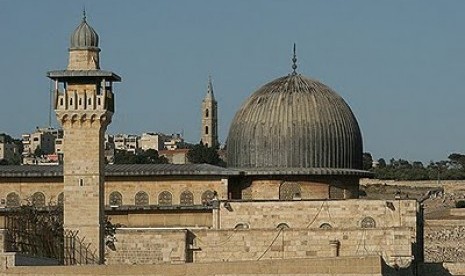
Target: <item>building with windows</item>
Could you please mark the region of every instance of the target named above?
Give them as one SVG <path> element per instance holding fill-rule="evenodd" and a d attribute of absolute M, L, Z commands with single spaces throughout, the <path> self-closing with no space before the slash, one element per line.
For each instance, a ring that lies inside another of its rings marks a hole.
<path fill-rule="evenodd" d="M 100 70 L 99 62 L 98 34 L 84 19 L 71 36 L 68 69 L 48 72 L 48 77 L 58 83 L 64 83 L 61 90 L 57 88 L 56 109 L 57 117 L 65 129 L 64 144 L 64 164 L 55 166 L 0 166 L 0 198 L 7 209 L 29 204 L 41 208 L 51 205 L 64 205 L 64 227 L 90 242 L 89 248 L 96 250 L 96 263 L 141 265 L 154 264 L 214 263 L 221 267 L 224 263 L 251 261 L 258 264 L 266 260 L 319 260 L 349 258 L 362 259 L 378 257 L 377 270 L 384 262 L 388 267 L 410 271 L 422 260 L 421 207 L 415 200 L 359 200 L 359 179 L 371 175 L 362 169 L 362 136 L 356 119 L 347 103 L 334 91 L 325 85 L 298 73 L 295 46 L 291 72 L 264 85 L 252 94 L 238 110 L 231 124 L 227 141 L 227 168 L 201 164 L 104 165 L 104 131 L 111 121 L 115 97 L 112 83 L 122 80 L 116 73 Z M 201 141 L 210 146 L 217 144 L 216 123 L 217 109 L 210 80 L 202 109 L 202 126 L 206 131 Z M 138 149 L 137 137 L 115 135 L 115 149 Z M 105 216 L 118 226 L 111 241 L 104 240 Z M 307 270 L 297 267 L 295 273 L 305 274 Z M 362 275 L 356 265 L 352 275 Z"/>

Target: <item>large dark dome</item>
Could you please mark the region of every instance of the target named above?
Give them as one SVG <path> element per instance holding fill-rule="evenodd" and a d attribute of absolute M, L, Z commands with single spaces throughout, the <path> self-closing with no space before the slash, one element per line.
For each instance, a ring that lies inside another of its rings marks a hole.
<path fill-rule="evenodd" d="M 340 96 L 324 84 L 297 74 L 291 74 L 272 81 L 259 89 L 248 98 L 235 115 L 230 128 L 227 143 L 227 152 L 228 166 L 247 169 L 283 169 L 328 168 L 358 170 L 362 169 L 362 137 L 357 121 L 350 108 Z"/>

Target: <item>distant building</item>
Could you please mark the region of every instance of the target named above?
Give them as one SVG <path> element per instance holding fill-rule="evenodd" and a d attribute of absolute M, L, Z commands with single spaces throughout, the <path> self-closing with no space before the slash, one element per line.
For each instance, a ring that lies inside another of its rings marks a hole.
<path fill-rule="evenodd" d="M 202 102 L 202 122 L 201 137 L 201 141 L 205 146 L 210 147 L 216 147 L 218 144 L 218 130 L 217 123 L 218 125 L 217 110 L 217 102 L 214 97 L 212 81 L 210 76 L 208 83 L 206 96 Z"/>
<path fill-rule="evenodd" d="M 19 148 L 9 136 L 5 134 L 0 134 L 0 160 L 5 160 L 11 163 L 14 159 L 19 157 Z"/>
<path fill-rule="evenodd" d="M 168 163 L 173 164 L 189 164 L 189 162 L 187 156 L 189 149 L 174 149 L 172 150 L 162 150 L 158 151 L 159 155 L 162 156 L 166 157 L 168 161 Z"/>
<path fill-rule="evenodd" d="M 179 134 L 172 134 L 164 143 L 164 149 L 169 150 L 174 150 L 178 149 L 183 148 L 184 144 L 184 140 L 182 136 Z"/>
<path fill-rule="evenodd" d="M 118 134 L 114 136 L 114 141 L 115 149 L 118 150 L 124 150 L 129 152 L 136 153 L 136 152 L 138 148 L 138 138 L 140 138 L 136 135 L 130 134 Z"/>
<path fill-rule="evenodd" d="M 37 164 L 42 162 L 36 162 L 33 160 L 36 151 L 39 147 L 42 154 L 43 155 L 58 154 L 63 155 L 63 129 L 47 128 L 37 128 L 35 132 L 28 134 L 23 134 L 22 137 L 23 150 L 22 154 L 23 158 L 23 164 Z"/>
<path fill-rule="evenodd" d="M 138 144 L 140 149 L 146 151 L 144 150 L 153 149 L 159 151 L 164 149 L 165 142 L 170 140 L 170 136 L 164 134 L 158 133 L 143 133 L 140 138 Z"/>

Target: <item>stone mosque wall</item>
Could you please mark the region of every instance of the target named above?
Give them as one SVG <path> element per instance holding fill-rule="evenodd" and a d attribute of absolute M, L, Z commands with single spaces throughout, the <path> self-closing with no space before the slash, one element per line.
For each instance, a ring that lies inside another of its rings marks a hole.
<path fill-rule="evenodd" d="M 230 201 L 222 203 L 218 212 L 214 210 L 214 225 L 219 225 L 219 229 L 227 229 L 234 228 L 240 224 L 245 224 L 250 229 L 263 228 L 273 229 L 284 223 L 291 228 L 320 228 L 347 229 L 376 228 L 403 227 L 411 229 L 412 237 L 416 237 L 416 218 L 419 207 L 416 200 L 354 200 L 301 201 L 297 200 L 291 201 L 248 201 L 238 202 Z M 366 224 L 370 221 L 372 222 L 371 226 Z"/>
<path fill-rule="evenodd" d="M 228 181 L 219 177 L 209 177 L 197 178 L 191 177 L 187 179 L 180 177 L 108 177 L 105 183 L 105 205 L 111 205 L 110 196 L 112 192 L 118 192 L 121 196 L 122 205 L 136 205 L 136 197 L 137 193 L 142 192 L 146 193 L 148 197 L 148 204 L 156 206 L 159 202 L 159 197 L 162 192 L 168 192 L 171 197 L 171 201 L 172 205 L 179 205 L 181 200 L 181 194 L 184 192 L 192 192 L 193 205 L 201 205 L 204 193 L 208 191 L 213 192 L 217 192 L 219 199 L 227 199 L 227 189 Z M 58 203 L 58 199 L 63 190 L 63 179 L 59 177 L 18 178 L 0 178 L 0 204 L 6 206 L 8 197 L 14 194 L 18 196 L 21 204 L 27 204 L 28 201 L 32 203 L 34 195 L 41 198 L 40 203 L 46 205 Z"/>
<path fill-rule="evenodd" d="M 412 250 L 410 229 L 406 228 L 395 229 L 380 228 L 363 230 L 321 229 L 227 229 L 223 230 L 199 229 L 160 230 L 156 229 L 118 229 L 116 233 L 115 251 L 108 249 L 106 255 L 107 264 L 174 264 L 187 262 L 200 263 L 246 261 L 254 261 L 276 259 L 314 258 L 360 256 L 381 256 L 387 264 L 392 266 L 396 264 L 401 267 L 407 267 L 411 263 Z"/>

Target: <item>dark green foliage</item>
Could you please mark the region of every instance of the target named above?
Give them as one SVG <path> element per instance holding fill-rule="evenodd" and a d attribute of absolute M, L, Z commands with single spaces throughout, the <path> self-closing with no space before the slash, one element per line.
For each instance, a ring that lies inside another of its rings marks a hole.
<path fill-rule="evenodd" d="M 372 168 L 373 160 L 372 155 L 370 153 L 366 152 L 364 153 L 363 154 L 363 169 L 366 170 L 370 170 Z"/>
<path fill-rule="evenodd" d="M 426 167 L 422 162 L 418 161 L 409 162 L 409 161 L 402 159 L 391 159 L 387 165 L 382 157 L 378 161 L 378 166 L 374 168 L 370 169 L 374 174 L 375 178 L 383 179 L 404 180 L 456 180 L 465 179 L 465 155 L 454 153 L 449 156 L 449 160 L 444 160 L 435 162 L 431 161 Z M 365 160 L 365 153 L 364 155 L 364 162 Z"/>
<path fill-rule="evenodd" d="M 197 164 L 205 163 L 215 165 L 221 166 L 225 166 L 225 164 L 223 160 L 221 160 L 218 154 L 218 149 L 213 147 L 207 147 L 201 143 L 195 145 L 191 148 L 187 154 L 187 159 L 188 157 L 189 162 Z"/>
<path fill-rule="evenodd" d="M 163 156 L 159 156 L 157 151 L 153 149 L 148 150 L 144 151 L 134 154 L 130 152 L 122 150 L 116 150 L 115 155 L 115 159 L 114 163 L 117 164 L 165 164 L 169 161 Z"/>
<path fill-rule="evenodd" d="M 44 155 L 44 151 L 42 150 L 40 146 L 37 146 L 34 152 L 34 156 L 39 157 Z"/>
<path fill-rule="evenodd" d="M 456 204 L 456 208 L 465 208 L 465 200 L 459 200 L 461 201 L 457 201 Z"/>

